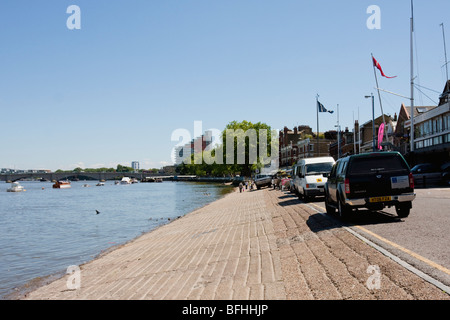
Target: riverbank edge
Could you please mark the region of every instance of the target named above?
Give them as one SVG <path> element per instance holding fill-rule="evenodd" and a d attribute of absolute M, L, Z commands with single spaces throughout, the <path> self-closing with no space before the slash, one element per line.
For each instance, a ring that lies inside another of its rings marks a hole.
<path fill-rule="evenodd" d="M 235 192 L 239 192 L 239 188 L 233 186 L 227 185 L 230 189 L 230 190 L 213 201 L 192 209 L 185 214 L 174 219 L 166 220 L 166 223 L 162 223 L 150 230 L 143 232 L 139 235 L 122 243 L 114 245 L 103 250 L 90 259 L 78 265 L 80 268 L 113 252 L 135 241 L 137 241 L 142 237 L 182 218 L 208 206 L 226 197 Z M 28 294 L 40 288 L 59 280 L 67 275 L 66 270 L 62 270 L 43 276 L 39 276 L 30 280 L 21 286 L 11 289 L 12 292 L 0 297 L 0 300 L 22 300 L 26 298 Z M 213 184 L 217 184 L 217 182 L 212 182 Z"/>

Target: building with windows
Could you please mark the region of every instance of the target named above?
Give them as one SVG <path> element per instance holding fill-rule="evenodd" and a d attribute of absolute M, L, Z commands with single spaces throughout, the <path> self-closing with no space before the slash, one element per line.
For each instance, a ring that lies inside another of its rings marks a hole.
<path fill-rule="evenodd" d="M 359 127 L 359 139 L 357 142 L 359 149 L 359 153 L 366 153 L 373 152 L 373 142 L 375 138 L 375 146 L 378 147 L 378 137 L 379 129 L 382 123 L 386 120 L 385 127 L 383 134 L 383 140 L 381 143 L 382 148 L 386 151 L 394 149 L 394 141 L 395 129 L 397 125 L 397 116 L 392 117 L 386 114 L 374 119 L 375 129 L 375 137 L 373 135 L 373 121 L 371 120 L 367 121 Z M 386 138 L 386 132 L 387 134 L 387 141 Z"/>
<path fill-rule="evenodd" d="M 432 162 L 439 164 L 450 160 L 450 81 L 447 81 L 437 107 L 415 107 L 414 130 L 414 152 L 410 155 L 410 163 L 414 164 L 426 162 Z M 411 129 L 411 120 L 409 117 L 404 123 L 404 127 L 409 134 Z M 408 106 L 404 109 L 408 110 Z"/>
<path fill-rule="evenodd" d="M 292 131 L 285 126 L 284 130 L 279 132 L 279 163 L 280 167 L 289 167 L 295 164 L 299 159 L 317 157 L 329 156 L 329 150 L 330 144 L 336 142 L 337 131 L 330 131 L 323 133 L 319 133 L 319 139 L 317 139 L 317 135 L 313 133 L 311 127 L 304 125 L 301 126 L 295 127 Z"/>
<path fill-rule="evenodd" d="M 140 168 L 139 162 L 137 161 L 132 161 L 131 166 L 135 172 L 139 170 Z"/>
<path fill-rule="evenodd" d="M 175 165 L 178 165 L 184 162 L 187 162 L 190 158 L 192 154 L 199 153 L 203 151 L 207 148 L 217 143 L 217 141 L 212 141 L 214 140 L 213 131 L 209 130 L 199 137 L 193 139 L 188 143 L 183 146 L 181 146 L 174 148 L 174 152 L 173 159 Z"/>
<path fill-rule="evenodd" d="M 395 128 L 394 137 L 394 150 L 399 151 L 401 154 L 406 155 L 410 153 L 410 126 L 411 110 L 410 106 L 406 106 L 402 104 L 398 115 L 397 124 Z M 429 111 L 433 110 L 437 106 L 414 106 L 414 112 L 415 122 L 417 125 L 417 117 Z"/>

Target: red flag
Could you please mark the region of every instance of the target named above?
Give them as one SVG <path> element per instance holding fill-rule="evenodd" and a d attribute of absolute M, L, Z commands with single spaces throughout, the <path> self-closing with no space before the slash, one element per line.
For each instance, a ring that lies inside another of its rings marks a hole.
<path fill-rule="evenodd" d="M 396 76 L 392 77 L 389 77 L 385 75 L 380 65 L 376 59 L 372 56 L 373 60 L 373 65 L 377 67 L 380 71 L 382 76 L 386 77 L 387 78 L 396 78 Z"/>

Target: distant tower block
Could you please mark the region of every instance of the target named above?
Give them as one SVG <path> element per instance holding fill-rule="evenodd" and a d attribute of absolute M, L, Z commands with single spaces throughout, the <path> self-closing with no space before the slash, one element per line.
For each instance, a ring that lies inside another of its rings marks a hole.
<path fill-rule="evenodd" d="M 133 161 L 131 164 L 132 167 L 134 171 L 138 171 L 140 169 L 139 162 L 137 161 Z"/>

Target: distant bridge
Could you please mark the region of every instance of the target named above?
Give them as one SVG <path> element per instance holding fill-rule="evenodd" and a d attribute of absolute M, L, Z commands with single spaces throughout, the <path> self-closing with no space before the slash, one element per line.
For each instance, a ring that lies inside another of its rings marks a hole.
<path fill-rule="evenodd" d="M 173 179 L 174 175 L 167 175 L 144 173 L 120 172 L 59 172 L 57 173 L 54 172 L 50 173 L 24 173 L 2 174 L 0 176 L 0 181 L 10 181 L 12 182 L 25 179 L 43 179 L 51 181 L 58 180 L 63 180 L 67 179 L 72 180 L 113 180 L 120 179 L 123 177 L 137 178 L 135 179 L 141 180 L 146 177 L 161 178 L 165 180 Z"/>
<path fill-rule="evenodd" d="M 59 172 L 57 173 L 53 172 L 51 173 L 24 173 L 0 174 L 0 181 L 13 182 L 21 180 L 36 179 L 44 179 L 50 181 L 56 181 L 69 179 L 70 180 L 117 180 L 126 177 L 135 178 L 139 180 L 142 180 L 146 178 L 150 178 L 161 179 L 167 181 L 188 181 L 211 182 L 233 182 L 237 180 L 230 177 L 217 178 L 213 177 L 198 177 L 194 175 L 178 175 L 178 176 L 166 174 L 135 173 L 129 172 Z"/>

